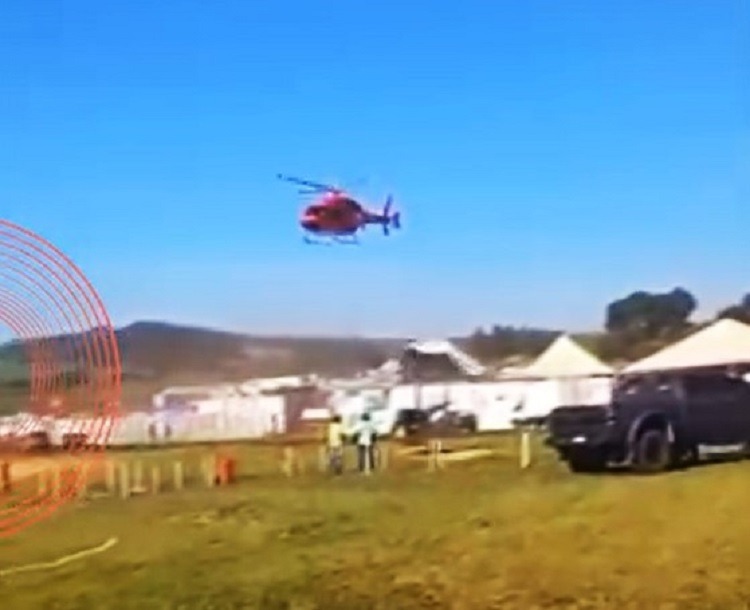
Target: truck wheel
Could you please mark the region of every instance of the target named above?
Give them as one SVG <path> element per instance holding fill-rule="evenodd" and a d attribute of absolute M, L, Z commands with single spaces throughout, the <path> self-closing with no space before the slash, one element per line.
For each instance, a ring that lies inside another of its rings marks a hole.
<path fill-rule="evenodd" d="M 575 473 L 597 473 L 606 470 L 607 463 L 606 456 L 601 452 L 592 450 L 580 451 L 571 452 L 567 457 L 568 468 Z"/>
<path fill-rule="evenodd" d="M 672 462 L 672 451 L 665 431 L 657 429 L 648 429 L 641 433 L 636 441 L 634 449 L 634 468 L 637 472 L 644 473 L 654 473 L 661 472 L 669 468 Z"/>

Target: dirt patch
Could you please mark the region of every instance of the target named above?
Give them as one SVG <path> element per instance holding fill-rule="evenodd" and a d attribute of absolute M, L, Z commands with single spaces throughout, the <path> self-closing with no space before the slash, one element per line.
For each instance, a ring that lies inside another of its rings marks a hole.
<path fill-rule="evenodd" d="M 466 461 L 490 457 L 493 453 L 492 449 L 483 448 L 461 449 L 455 449 L 443 448 L 440 454 L 440 459 L 443 461 L 457 462 L 462 461 Z M 409 447 L 399 452 L 402 456 L 419 459 L 427 458 L 431 456 L 431 451 L 426 447 Z"/>
<path fill-rule="evenodd" d="M 493 453 L 491 449 L 467 449 L 441 455 L 441 460 L 453 462 L 464 461 L 479 459 L 490 457 Z"/>

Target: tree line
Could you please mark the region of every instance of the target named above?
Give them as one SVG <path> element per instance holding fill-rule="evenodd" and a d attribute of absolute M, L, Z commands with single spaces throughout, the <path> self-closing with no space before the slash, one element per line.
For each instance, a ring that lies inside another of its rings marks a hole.
<path fill-rule="evenodd" d="M 656 351 L 662 347 L 683 337 L 700 327 L 717 319 L 728 318 L 750 324 L 750 293 L 746 294 L 736 303 L 725 307 L 710 320 L 696 321 L 692 318 L 699 306 L 697 297 L 685 288 L 678 287 L 666 292 L 635 291 L 608 304 L 604 313 L 604 323 L 601 331 L 574 337 L 582 344 L 603 359 L 609 361 L 638 359 Z M 541 353 L 561 331 L 555 330 L 501 326 L 496 325 L 488 329 L 478 328 L 466 341 L 468 350 L 477 357 L 485 361 L 506 361 L 512 357 L 533 357 Z"/>

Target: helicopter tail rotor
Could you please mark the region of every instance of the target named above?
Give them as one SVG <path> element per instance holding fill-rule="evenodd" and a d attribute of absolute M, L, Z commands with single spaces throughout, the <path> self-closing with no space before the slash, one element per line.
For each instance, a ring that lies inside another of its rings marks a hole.
<path fill-rule="evenodd" d="M 393 202 L 393 198 L 389 194 L 383 209 L 383 231 L 386 236 L 390 234 L 390 228 L 399 229 L 401 228 L 400 221 L 400 213 L 396 212 L 392 214 L 391 210 Z"/>

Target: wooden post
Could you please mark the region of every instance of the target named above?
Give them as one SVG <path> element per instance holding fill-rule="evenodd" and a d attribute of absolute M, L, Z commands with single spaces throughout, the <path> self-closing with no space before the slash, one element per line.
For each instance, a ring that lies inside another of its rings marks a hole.
<path fill-rule="evenodd" d="M 144 490 L 144 469 L 143 462 L 139 460 L 135 462 L 134 474 L 133 489 L 138 493 L 142 493 Z"/>
<path fill-rule="evenodd" d="M 386 443 L 379 445 L 378 458 L 379 456 L 379 468 L 384 471 L 388 468 L 389 461 L 390 445 L 391 444 Z"/>
<path fill-rule="evenodd" d="M 531 439 L 529 430 L 526 428 L 522 428 L 520 440 L 520 451 L 519 460 L 521 469 L 527 469 L 531 463 Z"/>
<path fill-rule="evenodd" d="M 184 487 L 184 470 L 182 461 L 175 461 L 173 466 L 174 482 L 174 489 L 177 491 L 181 491 Z"/>
<path fill-rule="evenodd" d="M 120 494 L 121 498 L 126 499 L 130 497 L 131 488 L 130 477 L 129 465 L 125 460 L 119 464 L 120 490 Z"/>
<path fill-rule="evenodd" d="M 299 475 L 305 474 L 307 468 L 307 464 L 305 458 L 305 453 L 304 451 L 300 453 L 295 450 L 293 453 L 293 468 L 295 472 Z"/>
<path fill-rule="evenodd" d="M 48 471 L 44 470 L 37 473 L 38 489 L 38 496 L 44 496 L 48 493 L 49 489 L 48 481 L 49 475 Z"/>
<path fill-rule="evenodd" d="M 318 460 L 319 472 L 323 473 L 327 472 L 328 468 L 328 451 L 326 445 L 321 445 L 318 450 Z"/>
<path fill-rule="evenodd" d="M 282 466 L 282 470 L 287 477 L 292 477 L 294 474 L 295 467 L 295 463 L 294 447 L 285 447 L 284 450 Z"/>
<path fill-rule="evenodd" d="M 88 496 L 89 475 L 90 463 L 85 460 L 78 470 L 78 477 L 79 477 L 77 490 L 79 499 L 84 499 Z"/>
<path fill-rule="evenodd" d="M 217 461 L 214 456 L 205 456 L 202 461 L 203 462 L 202 467 L 204 478 L 206 485 L 210 488 L 214 487 L 216 482 L 216 465 Z"/>
<path fill-rule="evenodd" d="M 105 468 L 105 481 L 108 493 L 112 495 L 116 494 L 116 473 L 115 464 L 113 460 L 107 460 Z"/>
<path fill-rule="evenodd" d="M 442 440 L 437 440 L 435 447 L 435 464 L 437 470 L 441 470 L 444 468 L 443 451 Z"/>
<path fill-rule="evenodd" d="M 60 466 L 56 466 L 53 470 L 53 479 L 52 492 L 56 498 L 62 496 L 61 471 Z"/>
<path fill-rule="evenodd" d="M 2 491 L 5 494 L 10 494 L 12 490 L 11 470 L 11 466 L 10 462 L 4 461 L 0 466 L 0 475 Z"/>
<path fill-rule="evenodd" d="M 153 494 L 159 494 L 161 485 L 160 476 L 160 469 L 158 465 L 153 465 L 151 471 L 151 490 Z"/>

